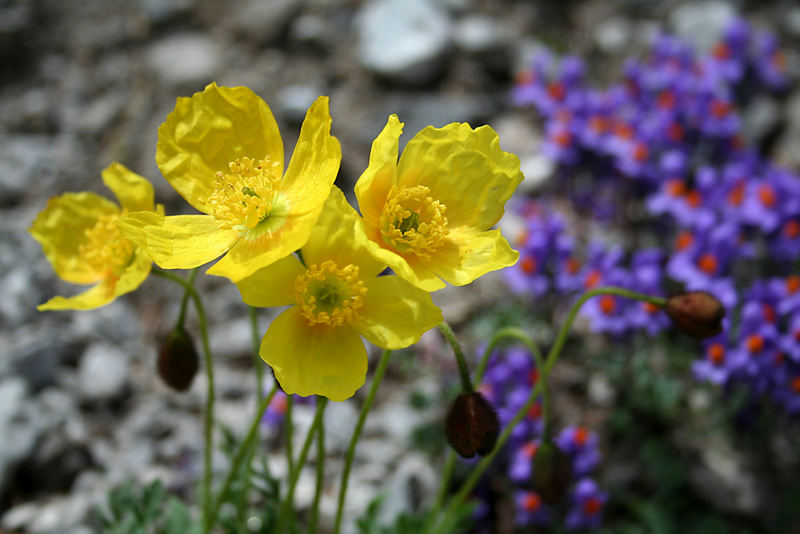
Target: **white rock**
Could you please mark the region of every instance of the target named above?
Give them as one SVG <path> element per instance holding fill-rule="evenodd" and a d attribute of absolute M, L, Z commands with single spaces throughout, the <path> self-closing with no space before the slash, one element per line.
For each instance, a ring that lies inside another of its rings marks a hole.
<path fill-rule="evenodd" d="M 98 343 L 90 346 L 84 354 L 79 365 L 78 374 L 78 384 L 80 388 L 80 395 L 84 398 L 91 401 L 99 401 L 110 400 L 121 394 L 128 380 L 129 371 L 127 355 L 113 346 L 103 343 Z"/>
<path fill-rule="evenodd" d="M 670 17 L 670 24 L 674 32 L 684 40 L 692 43 L 699 52 L 707 52 L 716 43 L 725 28 L 736 16 L 735 8 L 728 2 L 717 0 L 708 0 L 699 2 L 688 2 L 681 5 L 673 11 Z"/>
<path fill-rule="evenodd" d="M 221 49 L 214 41 L 202 34 L 184 33 L 167 37 L 153 44 L 147 54 L 147 61 L 151 69 L 160 80 L 167 85 L 198 84 L 211 82 L 221 62 Z"/>
<path fill-rule="evenodd" d="M 473 53 L 478 53 L 493 49 L 501 45 L 503 40 L 501 32 L 494 20 L 488 16 L 482 15 L 471 15 L 466 17 L 457 23 L 454 33 L 454 43 L 461 49 Z"/>
<path fill-rule="evenodd" d="M 379 0 L 365 5 L 357 17 L 358 47 L 358 58 L 362 65 L 369 70 L 393 81 L 415 85 L 423 85 L 433 80 L 441 71 L 443 58 L 450 45 L 451 24 L 448 15 L 427 0 Z"/>
<path fill-rule="evenodd" d="M 595 28 L 594 33 L 594 39 L 598 47 L 606 53 L 614 53 L 623 51 L 630 41 L 632 30 L 630 22 L 626 18 L 614 16 L 601 21 Z"/>

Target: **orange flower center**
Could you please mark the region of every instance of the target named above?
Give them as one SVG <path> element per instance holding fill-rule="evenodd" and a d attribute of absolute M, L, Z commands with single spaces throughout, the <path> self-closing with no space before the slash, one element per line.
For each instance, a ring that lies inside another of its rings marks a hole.
<path fill-rule="evenodd" d="M 575 431 L 573 438 L 573 440 L 576 444 L 580 446 L 584 446 L 588 440 L 589 434 L 588 430 L 582 427 L 578 427 Z"/>
<path fill-rule="evenodd" d="M 527 256 L 522 259 L 521 263 L 521 267 L 524 272 L 529 275 L 535 273 L 537 268 L 537 262 L 535 258 L 531 256 Z"/>
<path fill-rule="evenodd" d="M 764 206 L 769 208 L 773 207 L 776 203 L 776 195 L 775 191 L 773 187 L 767 184 L 761 184 L 758 189 L 758 195 L 759 199 Z"/>
<path fill-rule="evenodd" d="M 695 189 L 692 190 L 687 193 L 687 201 L 691 208 L 695 208 L 699 207 L 702 203 L 702 196 L 700 192 Z"/>
<path fill-rule="evenodd" d="M 542 411 L 541 405 L 539 403 L 535 403 L 528 409 L 527 416 L 532 419 L 538 419 L 541 417 Z"/>
<path fill-rule="evenodd" d="M 526 457 L 531 458 L 534 456 L 538 447 L 536 443 L 532 442 L 528 442 L 523 445 L 523 453 Z"/>
<path fill-rule="evenodd" d="M 591 270 L 586 276 L 584 281 L 584 285 L 586 289 L 590 289 L 596 286 L 600 281 L 602 276 L 600 272 L 596 270 Z"/>
<path fill-rule="evenodd" d="M 582 508 L 584 513 L 588 516 L 593 516 L 600 512 L 602 508 L 602 502 L 596 497 L 589 497 L 583 504 Z"/>
<path fill-rule="evenodd" d="M 796 292 L 800 289 L 800 275 L 790 275 L 786 280 L 786 289 L 788 293 L 792 294 Z"/>
<path fill-rule="evenodd" d="M 616 301 L 614 297 L 610 295 L 603 295 L 600 299 L 600 308 L 603 314 L 610 315 L 614 313 L 616 309 Z"/>
<path fill-rule="evenodd" d="M 281 194 L 281 164 L 270 159 L 258 160 L 244 157 L 228 163 L 228 172 L 218 171 L 214 183 L 214 189 L 205 204 L 208 211 L 212 215 L 226 227 L 244 231 L 255 227 L 269 218 L 284 221 L 288 213 L 288 204 Z"/>
<path fill-rule="evenodd" d="M 718 263 L 716 258 L 713 254 L 709 253 L 704 253 L 698 260 L 697 264 L 700 269 L 705 272 L 711 275 L 715 274 L 718 267 Z"/>
<path fill-rule="evenodd" d="M 794 393 L 799 394 L 800 394 L 800 376 L 796 376 L 798 377 L 794 377 L 791 383 L 791 387 Z"/>
<path fill-rule="evenodd" d="M 723 364 L 725 360 L 725 347 L 720 343 L 713 343 L 708 347 L 707 352 L 708 356 L 712 363 L 719 366 Z"/>
<path fill-rule="evenodd" d="M 569 274 L 574 275 L 579 271 L 580 267 L 580 262 L 576 258 L 572 257 L 568 257 L 566 260 L 566 269 Z"/>
<path fill-rule="evenodd" d="M 649 156 L 649 149 L 647 145 L 641 142 L 636 144 L 633 150 L 633 157 L 635 161 L 641 162 L 646 160 Z"/>
<path fill-rule="evenodd" d="M 739 182 L 732 188 L 727 197 L 728 203 L 734 206 L 738 206 L 742 203 L 744 195 L 744 182 Z"/>
<path fill-rule="evenodd" d="M 82 261 L 89 265 L 96 273 L 104 277 L 112 277 L 119 276 L 130 263 L 135 246 L 132 242 L 122 236 L 115 224 L 121 213 L 100 215 L 94 226 L 86 229 L 84 233 L 84 241 L 79 245 L 78 253 Z"/>
<path fill-rule="evenodd" d="M 363 298 L 367 291 L 365 285 L 359 278 L 359 268 L 351 264 L 341 268 L 332 260 L 327 260 L 319 264 L 312 264 L 305 273 L 297 277 L 295 281 L 295 297 L 302 314 L 311 326 L 319 324 L 338 327 L 358 317 L 358 311 L 363 305 Z"/>
<path fill-rule="evenodd" d="M 384 242 L 399 252 L 413 254 L 422 259 L 429 259 L 432 253 L 441 247 L 448 233 L 447 220 L 445 216 L 446 206 L 430 197 L 430 190 L 427 186 L 418 185 L 410 187 L 401 187 L 393 186 L 388 195 L 386 206 L 381 216 L 381 229 Z"/>
<path fill-rule="evenodd" d="M 764 347 L 764 338 L 759 334 L 753 334 L 748 337 L 746 341 L 746 345 L 748 350 L 751 354 L 755 354 L 761 352 Z"/>
<path fill-rule="evenodd" d="M 687 231 L 682 231 L 677 237 L 675 241 L 675 249 L 679 251 L 688 248 L 692 244 L 693 240 L 693 236 L 691 232 Z"/>
<path fill-rule="evenodd" d="M 666 189 L 669 195 L 675 197 L 679 197 L 685 194 L 686 190 L 686 186 L 684 182 L 678 179 L 673 179 L 668 181 L 666 185 Z"/>
<path fill-rule="evenodd" d="M 534 493 L 529 493 L 524 497 L 522 505 L 524 509 L 529 512 L 533 512 L 537 510 L 541 505 L 541 499 L 538 494 Z"/>
<path fill-rule="evenodd" d="M 783 235 L 788 238 L 791 239 L 797 238 L 800 234 L 800 221 L 796 220 L 790 220 L 783 224 L 782 231 Z"/>

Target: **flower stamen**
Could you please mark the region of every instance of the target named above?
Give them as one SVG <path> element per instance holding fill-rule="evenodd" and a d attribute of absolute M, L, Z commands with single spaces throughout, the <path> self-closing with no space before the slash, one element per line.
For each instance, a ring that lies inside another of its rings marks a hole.
<path fill-rule="evenodd" d="M 447 206 L 429 197 L 430 189 L 425 186 L 418 185 L 411 187 L 392 187 L 389 193 L 386 208 L 381 216 L 381 228 L 384 242 L 402 253 L 411 253 L 422 259 L 429 259 L 432 253 L 441 247 L 448 233 L 447 220 L 444 214 Z"/>
<path fill-rule="evenodd" d="M 226 227 L 244 230 L 251 229 L 269 217 L 277 215 L 276 211 L 285 212 L 287 207 L 280 190 L 282 169 L 279 162 L 272 161 L 269 157 L 257 161 L 248 157 L 244 157 L 228 163 L 229 172 L 217 171 L 214 190 L 206 202 L 209 212 Z"/>
<path fill-rule="evenodd" d="M 341 268 L 333 261 L 327 260 L 319 264 L 312 264 L 304 274 L 297 277 L 295 281 L 295 295 L 302 314 L 311 326 L 321 324 L 337 327 L 357 318 L 359 308 L 363 307 L 363 298 L 367 291 L 366 287 L 359 277 L 359 268 L 351 264 Z"/>
<path fill-rule="evenodd" d="M 129 263 L 135 248 L 134 244 L 122 236 L 116 225 L 116 220 L 120 217 L 119 213 L 100 215 L 94 226 L 85 230 L 84 234 L 85 238 L 84 242 L 79 245 L 78 252 L 82 260 L 96 272 L 104 277 L 119 276 Z"/>

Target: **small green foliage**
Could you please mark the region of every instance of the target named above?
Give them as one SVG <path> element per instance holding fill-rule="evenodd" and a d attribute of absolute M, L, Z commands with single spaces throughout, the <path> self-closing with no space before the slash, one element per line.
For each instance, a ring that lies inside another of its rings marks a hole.
<path fill-rule="evenodd" d="M 381 507 L 386 497 L 384 494 L 376 497 L 369 503 L 363 516 L 357 519 L 356 523 L 359 534 L 420 534 L 429 518 L 430 511 L 417 513 L 401 513 L 395 518 L 393 523 L 387 524 L 381 524 L 379 519 Z M 452 520 L 444 529 L 437 531 L 443 534 L 454 534 L 468 531 L 474 504 L 467 503 L 460 506 L 454 515 Z"/>
<path fill-rule="evenodd" d="M 97 515 L 104 532 L 111 534 L 137 534 L 141 533 L 178 534 L 199 532 L 199 525 L 194 525 L 188 510 L 182 502 L 174 497 L 169 497 L 160 481 L 156 480 L 148 485 L 137 489 L 131 481 L 114 489 L 109 493 L 107 501 L 107 510 L 97 509 Z"/>

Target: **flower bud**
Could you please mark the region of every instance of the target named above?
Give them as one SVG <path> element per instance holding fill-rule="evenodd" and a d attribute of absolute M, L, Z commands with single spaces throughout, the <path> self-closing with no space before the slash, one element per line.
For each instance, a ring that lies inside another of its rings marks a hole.
<path fill-rule="evenodd" d="M 553 504 L 559 501 L 564 495 L 571 480 L 572 472 L 572 463 L 569 455 L 562 450 L 558 445 L 550 440 L 540 443 L 533 457 L 532 486 L 546 504 Z"/>
<path fill-rule="evenodd" d="M 177 391 L 184 391 L 189 388 L 198 369 L 199 359 L 191 338 L 182 327 L 176 327 L 168 336 L 159 350 L 157 363 L 158 373 L 167 385 Z"/>
<path fill-rule="evenodd" d="M 665 310 L 675 326 L 691 337 L 706 338 L 712 337 L 722 332 L 722 320 L 725 315 L 725 309 L 719 300 L 713 295 L 704 291 L 691 291 L 669 297 L 665 306 Z"/>
<path fill-rule="evenodd" d="M 454 401 L 447 415 L 445 423 L 445 430 L 448 441 L 460 456 L 467 458 L 473 457 L 476 453 L 482 456 L 488 454 L 495 446 L 499 433 L 500 427 L 498 415 L 493 407 L 480 392 L 475 391 L 470 393 L 461 393 Z"/>

